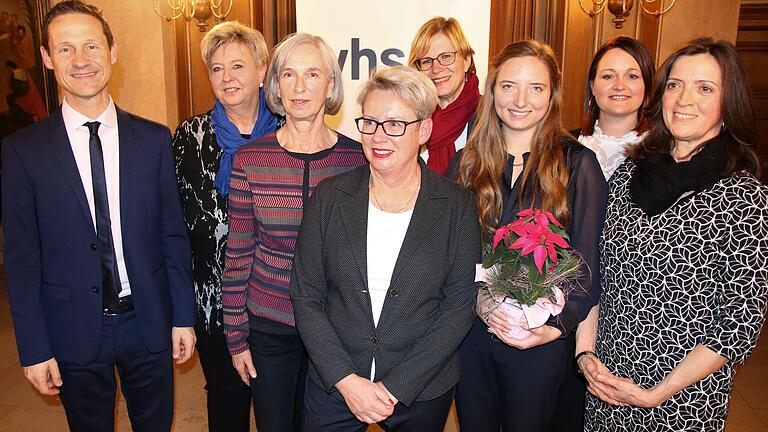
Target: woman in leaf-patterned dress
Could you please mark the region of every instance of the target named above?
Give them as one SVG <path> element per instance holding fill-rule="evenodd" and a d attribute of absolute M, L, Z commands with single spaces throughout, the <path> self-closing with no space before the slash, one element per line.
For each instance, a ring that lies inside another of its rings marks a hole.
<path fill-rule="evenodd" d="M 603 289 L 598 312 L 582 324 L 580 333 L 592 332 L 592 344 L 583 336 L 577 349 L 577 362 L 589 382 L 586 422 L 586 431 L 724 431 L 736 365 L 745 361 L 756 344 L 764 319 L 768 287 L 768 189 L 755 179 L 760 170 L 754 147 L 757 138 L 743 64 L 731 43 L 698 38 L 677 51 L 661 66 L 649 110 L 652 125 L 648 137 L 629 154 L 629 158 L 612 177 L 602 245 Z"/>

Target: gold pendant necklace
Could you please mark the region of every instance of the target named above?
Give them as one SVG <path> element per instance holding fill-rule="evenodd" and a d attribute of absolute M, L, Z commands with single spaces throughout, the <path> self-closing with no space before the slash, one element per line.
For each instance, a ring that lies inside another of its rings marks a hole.
<path fill-rule="evenodd" d="M 406 210 L 409 206 L 411 201 L 416 195 L 420 188 L 420 182 L 419 182 L 403 206 L 395 210 L 390 211 L 386 210 L 380 203 L 376 195 L 375 189 L 373 185 L 369 183 L 369 190 L 374 200 L 376 207 L 383 211 L 387 212 L 396 213 L 400 213 Z"/>

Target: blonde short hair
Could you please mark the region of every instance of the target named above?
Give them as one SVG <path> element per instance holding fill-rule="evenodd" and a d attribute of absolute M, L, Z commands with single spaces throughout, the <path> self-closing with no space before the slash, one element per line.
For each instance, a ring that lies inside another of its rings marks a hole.
<path fill-rule="evenodd" d="M 423 120 L 431 117 L 438 103 L 438 93 L 432 81 L 423 74 L 409 67 L 399 65 L 377 69 L 361 89 L 357 99 L 358 104 L 362 108 L 367 98 L 371 92 L 377 90 L 392 91 L 409 107 L 414 111 L 419 119 Z"/>
<path fill-rule="evenodd" d="M 267 65 L 269 58 L 268 49 L 264 37 L 259 31 L 244 25 L 237 21 L 226 21 L 216 25 L 206 33 L 201 42 L 201 49 L 203 60 L 207 68 L 210 68 L 211 56 L 221 47 L 233 42 L 240 42 L 250 49 L 254 60 L 257 65 Z"/>
<path fill-rule="evenodd" d="M 285 115 L 285 110 L 279 95 L 279 75 L 292 50 L 301 45 L 310 44 L 317 48 L 322 58 L 322 62 L 333 80 L 333 87 L 331 95 L 325 102 L 325 114 L 334 115 L 339 111 L 343 102 L 343 88 L 341 70 L 333 50 L 321 37 L 305 33 L 296 33 L 288 36 L 275 47 L 272 60 L 267 71 L 264 87 L 266 103 L 272 112 L 281 115 Z"/>
<path fill-rule="evenodd" d="M 429 50 L 432 38 L 438 34 L 442 33 L 447 37 L 458 50 L 458 54 L 465 57 L 474 55 L 474 51 L 471 47 L 458 21 L 454 17 L 447 18 L 438 16 L 431 19 L 423 24 L 419 29 L 413 39 L 410 50 L 408 62 L 410 66 L 415 67 L 415 62 L 420 58 L 424 57 Z M 475 69 L 474 60 L 472 59 L 470 65 L 469 72 L 474 73 Z"/>

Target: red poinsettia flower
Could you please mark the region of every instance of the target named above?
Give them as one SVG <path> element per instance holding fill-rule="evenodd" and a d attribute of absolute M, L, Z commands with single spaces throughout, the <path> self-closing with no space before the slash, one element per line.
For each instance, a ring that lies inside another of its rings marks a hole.
<path fill-rule="evenodd" d="M 501 227 L 500 227 L 495 231 L 493 241 L 493 247 L 494 251 L 497 245 L 511 229 L 509 224 Z"/>
<path fill-rule="evenodd" d="M 548 212 L 538 209 L 527 209 L 522 211 L 517 214 L 519 218 L 524 218 L 528 216 L 533 216 L 534 221 L 539 225 L 546 226 L 550 222 L 561 228 L 564 228 L 560 222 L 556 219 L 552 213 Z M 522 219 L 518 219 L 519 222 Z"/>
<path fill-rule="evenodd" d="M 509 227 L 509 231 L 510 230 L 519 236 L 522 236 L 527 234 L 525 227 L 526 223 L 525 219 L 519 218 L 507 226 Z"/>
<path fill-rule="evenodd" d="M 548 257 L 555 265 L 557 262 L 557 252 L 555 248 L 556 245 L 567 249 L 569 245 L 562 236 L 550 231 L 547 227 L 547 219 L 546 215 L 540 214 L 534 217 L 544 217 L 545 224 L 531 223 L 527 223 L 522 226 L 526 234 L 520 236 L 510 247 L 512 249 L 520 249 L 520 255 L 522 256 L 533 253 L 534 261 L 540 274 L 543 274 L 542 268 Z"/>

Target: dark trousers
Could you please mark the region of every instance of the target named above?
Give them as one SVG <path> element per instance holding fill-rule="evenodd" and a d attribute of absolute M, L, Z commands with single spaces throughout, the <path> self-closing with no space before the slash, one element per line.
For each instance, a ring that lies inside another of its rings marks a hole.
<path fill-rule="evenodd" d="M 558 394 L 555 409 L 555 415 L 550 426 L 550 431 L 554 432 L 563 431 L 576 431 L 581 432 L 584 428 L 584 421 L 587 387 L 585 378 L 578 370 L 575 361 L 573 353 L 575 353 L 575 336 L 567 339 L 572 342 L 572 348 L 568 348 L 571 355 L 568 356 L 569 363 Z"/>
<path fill-rule="evenodd" d="M 308 379 L 304 403 L 302 431 L 307 432 L 365 432 L 369 425 L 359 421 L 351 412 L 345 402 L 326 392 Z M 450 409 L 454 393 L 452 389 L 433 400 L 412 402 L 409 408 L 398 402 L 392 415 L 378 424 L 385 432 L 442 432 Z M 475 429 L 469 428 L 462 430 L 472 431 Z"/>
<path fill-rule="evenodd" d="M 273 334 L 251 329 L 248 340 L 254 366 L 258 376 L 250 381 L 250 390 L 253 401 L 256 426 L 259 431 L 270 432 L 285 432 L 298 431 L 301 423 L 301 411 L 307 367 L 307 357 L 306 352 L 298 334 Z"/>
<path fill-rule="evenodd" d="M 170 430 L 173 416 L 173 376 L 171 348 L 158 353 L 151 353 L 146 349 L 136 313 L 132 311 L 116 316 L 104 317 L 102 323 L 101 351 L 97 359 L 86 365 L 78 365 L 62 362 L 58 363 L 62 377 L 63 384 L 60 390 L 60 398 L 64 407 L 69 427 L 73 431 L 114 431 L 114 413 L 116 388 L 115 365 L 119 374 L 122 392 L 125 398 L 133 431 L 161 432 Z"/>
<path fill-rule="evenodd" d="M 458 418 L 461 430 L 481 432 L 498 432 L 500 428 L 505 432 L 581 431 L 577 425 L 567 425 L 559 430 L 554 428 L 553 418 L 559 415 L 558 409 L 578 410 L 580 407 L 572 407 L 568 401 L 558 401 L 558 395 L 563 381 L 573 363 L 573 335 L 535 348 L 520 350 L 510 347 L 488 333 L 486 325 L 476 318 L 468 335 L 459 350 L 462 368 L 462 377 L 457 387 L 456 401 Z M 583 402 L 581 408 L 583 417 Z"/>
<path fill-rule="evenodd" d="M 211 334 L 201 331 L 197 331 L 197 348 L 206 383 L 205 388 L 207 393 L 208 426 L 209 432 L 249 432 L 251 397 L 249 387 L 243 383 L 233 366 L 227 346 L 225 334 Z"/>

